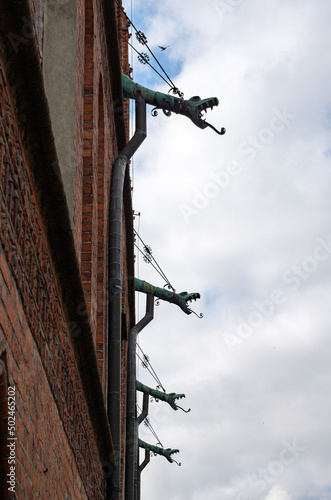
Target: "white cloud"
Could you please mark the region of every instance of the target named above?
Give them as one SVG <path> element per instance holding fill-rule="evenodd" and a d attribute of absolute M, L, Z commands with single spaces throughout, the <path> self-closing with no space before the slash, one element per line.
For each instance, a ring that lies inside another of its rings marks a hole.
<path fill-rule="evenodd" d="M 292 500 L 292 496 L 280 487 L 278 486 L 274 486 L 267 495 L 264 500 Z"/>
<path fill-rule="evenodd" d="M 312 1 L 255 0 L 207 2 L 187 1 L 156 2 L 135 0 L 133 7 L 135 26 L 141 22 L 152 46 L 170 45 L 164 53 L 157 52 L 176 85 L 184 91 L 186 99 L 198 93 L 201 97 L 218 96 L 221 105 L 206 115 L 207 120 L 218 128 L 225 126 L 228 132 L 220 138 L 211 130 L 198 130 L 188 119 L 176 116 L 148 118 L 148 137 L 134 158 L 134 209 L 141 211 L 140 234 L 177 290 L 199 291 L 202 299 L 192 306 L 196 312 L 205 312 L 203 320 L 185 315 L 173 305 L 163 303 L 155 311 L 155 319 L 140 335 L 140 340 L 167 390 L 187 393 L 182 407 L 192 407 L 191 413 L 169 412 L 153 403 L 152 422 L 165 446 L 180 448 L 181 468 L 158 457 L 142 472 L 143 497 L 164 500 L 194 500 L 201 497 L 210 500 L 288 500 L 296 498 L 303 500 L 331 500 L 329 416 L 331 403 L 328 394 L 331 381 L 329 328 L 330 322 L 329 308 L 331 257 L 327 250 L 319 248 L 321 238 L 327 247 L 331 213 L 330 98 L 329 85 L 331 70 L 329 17 L 331 6 L 328 0 Z M 296 441 L 306 449 L 277 475 L 283 443 Z M 167 90 L 162 81 L 145 67 L 134 65 L 135 79 L 161 90 Z M 141 278 L 162 286 L 162 279 L 140 259 L 137 272 Z M 223 337 L 227 333 L 239 339 L 231 352 Z M 183 204 L 196 210 L 186 221 L 180 208 Z M 269 306 L 275 290 L 282 292 L 284 300 Z M 153 386 L 152 381 L 141 367 L 138 375 Z M 257 324 L 244 332 L 240 325 L 249 321 Z M 263 492 L 260 474 L 269 470 Z M 275 119 L 275 111 L 286 115 L 283 122 Z M 144 309 L 144 298 L 139 296 L 140 316 Z M 233 7 L 219 12 L 222 5 Z"/>

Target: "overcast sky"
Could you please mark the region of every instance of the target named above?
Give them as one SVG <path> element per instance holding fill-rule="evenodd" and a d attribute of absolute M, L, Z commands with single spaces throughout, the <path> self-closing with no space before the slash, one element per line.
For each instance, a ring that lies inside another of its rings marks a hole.
<path fill-rule="evenodd" d="M 150 420 L 164 447 L 181 449 L 175 458 L 183 464 L 180 468 L 157 455 L 142 473 L 142 500 L 331 500 L 331 435 L 330 431 L 331 347 L 330 323 L 331 261 L 331 94 L 330 89 L 331 67 L 331 4 L 329 0 L 188 0 L 172 1 L 132 0 L 123 3 L 137 28 L 145 32 L 151 47 L 175 83 L 188 97 L 218 97 L 220 105 L 205 116 L 216 128 L 227 127 L 226 135 L 220 136 L 210 129 L 200 130 L 187 119 L 178 115 L 152 117 L 148 107 L 148 136 L 133 160 L 134 209 L 142 214 L 136 218 L 136 228 L 177 291 L 199 292 L 202 298 L 191 307 L 205 317 L 187 316 L 175 306 L 164 302 L 155 308 L 155 319 L 140 335 L 140 343 L 167 391 L 187 394 L 181 405 L 192 410 L 188 414 L 170 409 L 166 403 L 151 403 Z M 134 80 L 164 92 L 169 89 L 149 67 L 140 64 L 133 56 Z M 165 282 L 138 256 L 135 275 L 161 287 Z M 140 366 L 138 378 L 151 386 L 157 385 L 147 371 Z M 139 432 L 142 439 L 156 445 L 156 441 L 143 424 Z M 144 314 L 144 295 L 139 295 L 138 318 Z M 162 53 L 157 45 L 168 46 Z"/>

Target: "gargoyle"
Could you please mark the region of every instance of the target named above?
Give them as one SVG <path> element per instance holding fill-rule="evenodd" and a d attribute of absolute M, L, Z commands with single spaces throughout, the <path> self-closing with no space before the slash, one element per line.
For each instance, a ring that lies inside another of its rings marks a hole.
<path fill-rule="evenodd" d="M 134 82 L 128 77 L 122 73 L 122 84 L 124 97 L 134 99 L 141 97 L 145 100 L 147 104 L 154 106 L 154 111 L 161 108 L 168 117 L 172 112 L 186 116 L 197 126 L 202 129 L 210 127 L 221 136 L 227 131 L 223 128 L 219 131 L 205 120 L 202 118 L 203 114 L 209 109 L 213 109 L 214 106 L 218 106 L 219 102 L 216 97 L 202 99 L 198 96 L 195 96 L 187 100 L 152 90 L 144 87 Z"/>
<path fill-rule="evenodd" d="M 135 290 L 140 292 L 152 294 L 156 297 L 169 302 L 177 305 L 187 314 L 191 314 L 192 310 L 188 307 L 188 303 L 192 301 L 200 298 L 200 293 L 190 293 L 184 292 L 178 293 L 154 286 L 150 284 L 145 281 L 135 278 Z"/>
<path fill-rule="evenodd" d="M 176 405 L 176 401 L 177 399 L 181 399 L 185 397 L 185 394 L 167 393 L 151 388 L 143 384 L 137 380 L 136 383 L 136 389 L 141 392 L 146 393 L 150 395 L 156 399 L 167 402 L 174 410 L 178 410 L 178 406 Z"/>
<path fill-rule="evenodd" d="M 178 453 L 179 453 L 179 449 L 171 449 L 169 448 L 165 449 L 145 442 L 140 439 L 138 441 L 140 447 L 147 450 L 151 451 L 153 453 L 164 456 L 171 464 L 175 461 L 171 458 L 171 455 Z"/>

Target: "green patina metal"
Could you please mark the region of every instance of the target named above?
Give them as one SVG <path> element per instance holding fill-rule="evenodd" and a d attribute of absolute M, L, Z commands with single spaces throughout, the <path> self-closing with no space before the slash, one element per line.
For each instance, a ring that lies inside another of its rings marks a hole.
<path fill-rule="evenodd" d="M 136 389 L 141 392 L 146 393 L 150 395 L 156 399 L 166 402 L 175 410 L 178 410 L 178 406 L 176 404 L 176 400 L 179 399 L 185 398 L 185 394 L 167 393 L 151 388 L 143 384 L 137 380 L 136 383 Z"/>
<path fill-rule="evenodd" d="M 148 294 L 151 294 L 160 299 L 177 305 L 187 314 L 191 314 L 193 311 L 188 307 L 188 303 L 194 300 L 194 301 L 200 298 L 200 293 L 190 293 L 184 292 L 178 293 L 167 290 L 163 288 L 160 288 L 150 284 L 145 281 L 135 278 L 135 290 L 141 292 Z"/>
<path fill-rule="evenodd" d="M 186 116 L 197 126 L 202 129 L 209 127 L 222 136 L 225 132 L 225 128 L 223 128 L 219 131 L 205 120 L 202 117 L 203 113 L 207 112 L 208 109 L 213 109 L 213 107 L 218 106 L 219 102 L 216 97 L 202 99 L 198 96 L 195 96 L 187 100 L 149 89 L 134 82 L 128 77 L 122 73 L 122 84 L 124 97 L 132 99 L 143 98 L 147 104 L 154 106 L 154 111 L 161 108 L 167 116 L 170 116 L 172 112 Z"/>
<path fill-rule="evenodd" d="M 171 449 L 169 448 L 165 449 L 145 442 L 140 439 L 138 441 L 140 447 L 147 450 L 152 452 L 152 453 L 164 456 L 170 463 L 173 463 L 174 461 L 171 456 L 172 455 L 180 452 L 179 451 L 178 449 Z"/>

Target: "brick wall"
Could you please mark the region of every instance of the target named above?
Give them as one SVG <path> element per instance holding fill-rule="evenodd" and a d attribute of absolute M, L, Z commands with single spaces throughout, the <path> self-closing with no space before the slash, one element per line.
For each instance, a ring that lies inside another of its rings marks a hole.
<path fill-rule="evenodd" d="M 66 320 L 65 311 L 49 251 L 46 233 L 24 150 L 4 65 L 1 59 L 0 100 L 1 117 L 0 132 L 0 203 L 1 215 L 0 238 L 1 247 L 0 260 L 0 289 L 1 293 L 0 310 L 0 356 L 5 352 L 7 357 L 9 383 L 16 387 L 17 459 L 17 494 L 20 499 L 33 498 L 39 495 L 51 498 L 102 498 L 103 486 L 103 472 L 100 464 L 86 405 L 70 341 L 69 329 Z"/>
<path fill-rule="evenodd" d="M 99 368 L 104 387 L 106 387 L 106 363 L 107 309 L 106 287 L 107 273 L 107 241 L 109 196 L 112 166 L 118 154 L 114 118 L 114 113 L 120 104 L 112 102 L 112 97 L 107 60 L 104 22 L 100 1 L 86 0 L 84 14 L 81 1 L 79 22 L 80 28 L 78 46 L 79 54 L 84 54 L 84 66 L 77 62 L 77 97 L 76 146 L 76 171 L 74 211 L 74 231 L 77 250 L 81 264 L 82 277 L 91 325 L 94 335 Z M 128 61 L 128 45 L 119 37 L 122 71 L 129 75 L 131 71 Z M 128 39 L 128 22 L 122 12 L 117 7 L 117 15 L 120 33 Z M 129 101 L 125 100 L 124 107 L 125 126 L 127 139 L 129 135 Z M 123 263 L 126 271 L 126 238 L 123 238 Z M 124 308 L 129 308 L 127 293 L 123 300 Z M 127 273 L 123 273 L 123 281 L 127 281 Z"/>
<path fill-rule="evenodd" d="M 75 132 L 75 163 L 73 215 L 73 230 L 77 256 L 80 263 L 81 261 L 82 233 L 82 209 L 83 197 L 89 189 L 87 186 L 84 190 L 82 186 L 83 168 L 83 158 L 82 154 L 83 146 L 83 130 L 84 108 L 84 80 L 85 58 L 85 4 L 84 0 L 77 0 L 77 52 L 76 75 L 76 109 Z"/>
<path fill-rule="evenodd" d="M 83 145 L 83 174 L 82 185 L 86 192 L 83 194 L 82 215 L 82 243 L 81 252 L 82 270 L 82 277 L 87 305 L 94 337 L 96 340 L 96 311 L 97 305 L 96 288 L 97 254 L 97 178 L 98 112 L 97 100 L 98 96 L 96 85 L 95 77 L 98 72 L 93 69 L 98 66 L 96 56 L 97 48 L 94 43 L 96 30 L 95 25 L 93 2 L 92 0 L 86 0 L 85 5 L 85 48 L 84 71 L 84 81 L 83 132 L 84 136 Z"/>
<path fill-rule="evenodd" d="M 74 231 L 77 250 L 81 266 L 82 278 L 91 325 L 94 336 L 99 369 L 104 389 L 106 391 L 106 366 L 107 308 L 107 242 L 109 197 L 112 166 L 118 154 L 114 117 L 114 107 L 111 90 L 104 27 L 104 21 L 100 1 L 85 0 L 84 14 L 79 17 L 80 29 L 78 45 L 79 54 L 83 56 L 84 64 L 78 66 L 77 77 L 76 162 L 74 208 Z M 126 246 L 124 242 L 123 257 L 125 262 Z M 83 16 L 84 22 L 80 21 Z"/>
<path fill-rule="evenodd" d="M 128 20 L 121 9 L 117 6 L 117 21 L 119 37 L 121 63 L 122 73 L 131 76 L 132 69 L 129 63 L 129 45 L 124 40 L 130 40 L 131 35 L 128 30 L 129 30 L 130 24 Z M 129 100 L 125 98 L 124 103 L 124 115 L 126 124 L 127 138 L 129 133 Z M 118 2 L 121 4 L 123 2 Z"/>
<path fill-rule="evenodd" d="M 66 499 L 87 498 L 73 452 L 70 447 L 66 433 L 61 423 L 62 419 L 54 400 L 51 386 L 47 378 L 41 358 L 41 354 L 37 347 L 30 327 L 27 321 L 13 277 L 5 261 L 4 254 L 0 253 L 1 262 L 0 285 L 1 292 L 0 309 L 0 348 L 2 353 L 6 353 L 9 385 L 15 387 L 16 399 L 16 497 L 20 499 L 47 498 L 61 498 Z M 7 478 L 3 479 L 0 488 L 0 498 L 15 498 L 8 494 Z M 5 457 L 3 465 L 8 467 L 8 462 Z M 3 441 L 8 443 L 3 433 Z M 2 429 L 6 435 L 8 429 Z M 2 469 L 4 473 L 8 473 L 6 469 Z M 5 455 L 8 456 L 8 448 Z"/>
<path fill-rule="evenodd" d="M 6 366 L 7 383 L 16 387 L 17 403 L 17 497 L 23 500 L 27 498 L 92 499 L 104 498 L 104 477 L 71 341 L 66 310 L 50 250 L 48 237 L 36 188 L 16 111 L 14 97 L 8 84 L 5 58 L 0 57 L 0 318 L 0 358 Z M 107 383 L 107 243 L 109 196 L 112 166 L 118 154 L 118 130 L 115 126 L 115 116 L 122 99 L 112 102 L 111 73 L 107 51 L 103 13 L 101 0 L 77 0 L 77 38 L 75 148 L 73 221 L 72 225 L 75 245 L 94 342 L 99 372 L 105 399 Z M 133 302 L 130 298 L 129 279 L 132 248 L 127 244 L 132 238 L 130 185 L 126 177 L 124 204 L 122 257 L 123 265 L 122 420 L 122 460 L 125 447 L 127 336 L 134 319 Z M 43 0 L 31 0 L 30 4 L 38 27 L 38 46 L 42 60 L 42 23 L 37 24 L 38 12 L 43 12 Z M 129 75 L 131 71 L 127 61 L 128 45 L 119 38 L 122 71 Z M 3 390 L 6 384 L 0 364 L 0 417 L 4 415 L 7 400 Z M 2 468 L 1 456 L 7 423 L 5 417 L 0 428 L 0 469 L 6 475 L 5 461 Z M 127 20 L 117 8 L 117 18 L 122 35 L 127 37 Z M 129 133 L 129 106 L 127 101 L 120 111 L 124 112 L 126 139 Z M 6 490 L 0 481 L 0 498 L 6 498 Z M 124 472 L 122 465 L 122 484 Z"/>

